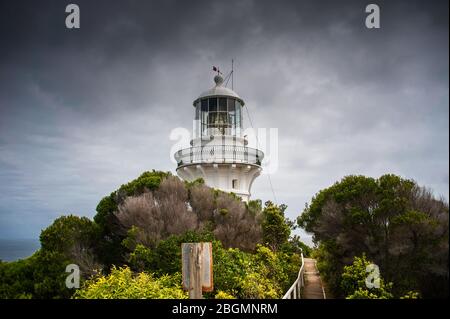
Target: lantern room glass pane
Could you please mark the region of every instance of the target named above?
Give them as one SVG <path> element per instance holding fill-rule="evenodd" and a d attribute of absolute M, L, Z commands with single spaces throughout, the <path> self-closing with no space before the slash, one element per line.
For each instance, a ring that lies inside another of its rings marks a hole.
<path fill-rule="evenodd" d="M 228 111 L 230 112 L 234 112 L 235 110 L 235 100 L 230 98 L 228 100 Z"/>
<path fill-rule="evenodd" d="M 202 111 L 201 114 L 201 135 L 207 135 L 207 129 L 208 113 L 207 111 L 205 112 Z"/>
<path fill-rule="evenodd" d="M 219 98 L 219 109 L 217 110 L 225 112 L 227 111 L 227 99 L 225 98 Z"/>
<path fill-rule="evenodd" d="M 200 118 L 200 104 L 201 103 L 197 102 L 195 108 L 195 120 L 199 120 Z"/>
<path fill-rule="evenodd" d="M 241 116 L 242 110 L 241 103 L 238 101 L 236 101 L 236 128 L 238 128 L 238 129 L 242 128 L 242 123 Z"/>
<path fill-rule="evenodd" d="M 200 113 L 201 113 L 200 108 L 201 110 L 201 103 L 200 101 L 195 104 L 195 112 L 194 127 L 195 133 L 194 131 L 194 136 L 197 137 L 202 133 L 200 133 L 201 128 Z"/>
<path fill-rule="evenodd" d="M 201 111 L 203 112 L 207 112 L 208 110 L 208 101 L 207 99 L 203 99 L 202 101 L 201 99 Z"/>
<path fill-rule="evenodd" d="M 217 111 L 217 98 L 209 98 L 209 110 L 210 112 L 214 112 Z"/>

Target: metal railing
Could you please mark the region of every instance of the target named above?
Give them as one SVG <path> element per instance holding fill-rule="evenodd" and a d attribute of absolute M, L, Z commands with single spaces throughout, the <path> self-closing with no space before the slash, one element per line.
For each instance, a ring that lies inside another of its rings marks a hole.
<path fill-rule="evenodd" d="M 302 289 L 304 286 L 304 262 L 303 253 L 301 253 L 301 266 L 296 280 L 295 281 L 286 293 L 282 298 L 283 299 L 301 299 L 301 295 Z"/>
<path fill-rule="evenodd" d="M 178 166 L 195 163 L 241 163 L 261 165 L 264 155 L 262 151 L 252 148 L 244 146 L 228 145 L 207 145 L 203 146 L 197 146 L 179 150 L 174 155 L 177 162 Z"/>

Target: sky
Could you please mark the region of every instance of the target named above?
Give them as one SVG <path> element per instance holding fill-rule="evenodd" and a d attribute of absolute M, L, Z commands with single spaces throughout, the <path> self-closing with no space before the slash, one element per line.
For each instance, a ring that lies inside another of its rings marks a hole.
<path fill-rule="evenodd" d="M 174 142 L 168 139 L 172 130 L 179 127 L 191 128 L 194 111 L 192 103 L 201 93 L 213 86 L 213 64 L 228 72 L 234 58 L 234 89 L 245 101 L 255 128 L 278 128 L 278 169 L 270 175 L 277 203 L 287 204 L 287 217 L 295 219 L 318 191 L 353 173 L 376 177 L 390 172 L 413 180 L 449 201 L 449 88 L 448 1 L 111 1 L 46 1 L 1 0 L 0 6 L 0 238 L 34 238 L 58 216 L 68 214 L 93 217 L 99 199 L 150 169 L 176 172 L 170 152 Z M 263 173 L 253 184 L 252 198 L 274 201 L 268 175 Z M 380 6 L 380 29 L 368 29 L 365 25 L 365 6 L 374 2 Z M 67 29 L 65 8 L 71 2 L 80 6 L 80 29 Z M 310 243 L 310 235 L 301 232 L 302 239 Z"/>

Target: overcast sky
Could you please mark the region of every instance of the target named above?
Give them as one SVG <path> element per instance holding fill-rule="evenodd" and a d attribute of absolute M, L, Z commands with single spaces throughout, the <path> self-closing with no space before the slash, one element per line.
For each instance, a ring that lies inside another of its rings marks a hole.
<path fill-rule="evenodd" d="M 93 217 L 99 200 L 124 183 L 151 169 L 176 172 L 170 157 L 170 131 L 177 127 L 191 128 L 194 112 L 192 101 L 202 92 L 213 86 L 212 64 L 228 72 L 231 60 L 235 59 L 235 90 L 245 101 L 255 127 L 279 128 L 279 168 L 271 177 L 278 203 L 287 203 L 289 218 L 297 217 L 315 193 L 349 174 L 361 174 L 376 177 L 386 173 L 395 173 L 431 188 L 437 196 L 449 197 L 449 126 L 448 1 L 159 1 L 10 1 L 0 1 L 0 238 L 34 238 L 58 216 L 69 213 Z M 70 2 L 79 4 L 81 12 L 81 28 L 76 30 L 65 29 L 65 6 Z M 365 5 L 376 2 L 381 7 L 381 29 L 365 28 Z M 261 175 L 254 183 L 251 196 L 265 201 L 273 198 L 267 175 Z"/>

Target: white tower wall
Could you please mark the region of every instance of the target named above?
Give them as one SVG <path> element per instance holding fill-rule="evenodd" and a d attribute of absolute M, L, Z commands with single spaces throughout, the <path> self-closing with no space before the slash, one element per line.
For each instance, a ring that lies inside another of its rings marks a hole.
<path fill-rule="evenodd" d="M 248 201 L 251 195 L 250 191 L 254 180 L 260 175 L 262 168 L 257 165 L 239 164 L 218 164 L 214 163 L 208 164 L 201 164 L 187 165 L 176 170 L 178 174 L 182 179 L 189 181 L 193 181 L 199 178 L 203 178 L 206 185 L 227 192 L 232 192 L 241 197 L 244 201 Z"/>

